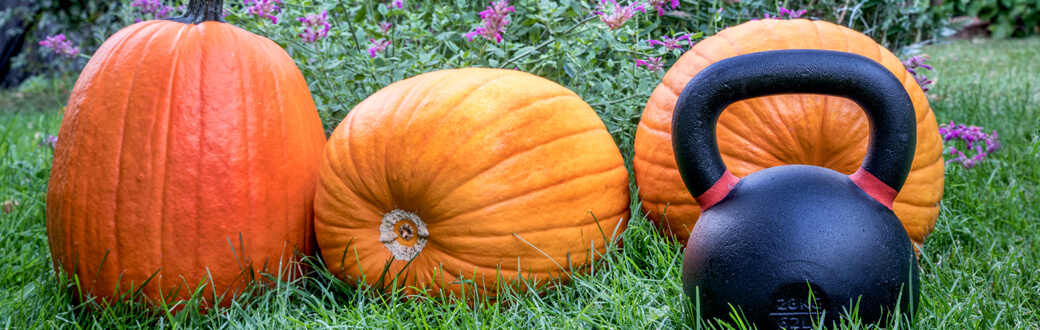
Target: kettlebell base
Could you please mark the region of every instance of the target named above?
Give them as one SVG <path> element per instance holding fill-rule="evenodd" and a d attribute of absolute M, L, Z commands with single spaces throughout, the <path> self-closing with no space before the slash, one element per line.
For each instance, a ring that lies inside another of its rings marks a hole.
<path fill-rule="evenodd" d="M 714 207 L 704 212 L 692 231 L 684 257 L 683 274 L 684 291 L 688 297 L 699 296 L 701 318 L 729 320 L 734 307 L 760 329 L 791 329 L 810 328 L 822 318 L 825 326 L 855 311 L 861 323 L 884 325 L 893 314 L 914 314 L 919 293 L 919 277 L 913 248 L 905 231 L 893 212 L 859 189 L 846 175 L 824 168 L 800 165 L 790 165 L 765 169 L 743 178 L 724 199 Z"/>

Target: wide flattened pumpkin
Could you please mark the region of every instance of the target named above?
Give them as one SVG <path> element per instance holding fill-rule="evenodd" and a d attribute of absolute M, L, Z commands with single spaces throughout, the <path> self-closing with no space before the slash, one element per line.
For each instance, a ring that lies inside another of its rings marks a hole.
<path fill-rule="evenodd" d="M 203 299 L 224 295 L 223 306 L 260 271 L 286 275 L 295 250 L 306 254 L 313 253 L 313 202 L 324 133 L 306 82 L 290 57 L 276 43 L 220 21 L 220 1 L 191 1 L 189 23 L 163 20 L 140 22 L 117 32 L 102 45 L 86 66 L 73 89 L 61 127 L 52 168 L 47 199 L 47 229 L 54 266 L 77 280 L 86 293 L 107 304 L 122 299 L 148 282 L 141 292 L 152 304 L 186 299 L 204 283 Z"/>
<path fill-rule="evenodd" d="M 682 56 L 666 74 L 664 80 L 654 91 L 644 110 L 635 138 L 634 172 L 643 210 L 664 235 L 670 235 L 684 245 L 700 213 L 699 207 L 684 185 L 677 168 L 671 141 L 672 114 L 678 96 L 692 77 L 710 64 L 729 57 L 762 51 L 786 49 L 821 49 L 855 53 L 878 61 L 902 81 L 914 104 L 917 123 L 917 145 L 911 171 L 894 204 L 894 210 L 915 244 L 920 246 L 934 227 L 944 186 L 944 163 L 942 157 L 942 142 L 935 117 L 922 90 L 897 57 L 865 35 L 850 29 L 823 21 L 764 19 L 745 23 L 725 30 L 700 42 Z M 858 169 L 865 155 L 869 125 L 864 114 L 854 102 L 840 97 L 797 94 L 770 96 L 737 102 L 727 108 L 718 120 L 717 139 L 724 163 L 734 175 L 741 177 L 764 168 L 790 164 L 820 165 L 849 175 Z"/>
<path fill-rule="evenodd" d="M 413 293 L 495 296 L 500 285 L 526 290 L 533 284 L 560 283 L 602 257 L 607 247 L 626 227 L 629 211 L 628 174 L 617 146 L 596 113 L 576 93 L 543 78 L 519 71 L 471 68 L 432 72 L 397 82 L 384 88 L 357 105 L 339 125 L 326 145 L 315 203 L 315 232 L 326 265 L 334 274 L 352 284 L 391 284 Z"/>

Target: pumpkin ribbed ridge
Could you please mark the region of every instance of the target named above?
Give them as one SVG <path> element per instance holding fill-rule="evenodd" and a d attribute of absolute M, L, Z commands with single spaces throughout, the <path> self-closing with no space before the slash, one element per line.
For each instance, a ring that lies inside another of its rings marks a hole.
<path fill-rule="evenodd" d="M 326 263 L 337 276 L 351 283 L 379 284 L 386 263 L 391 262 L 383 282 L 387 286 L 400 273 L 398 285 L 410 293 L 445 291 L 455 294 L 475 292 L 494 296 L 498 285 L 513 285 L 520 278 L 536 280 L 539 287 L 550 280 L 567 280 L 573 272 L 581 272 L 605 252 L 606 242 L 624 230 L 628 215 L 628 174 L 618 149 L 595 112 L 574 93 L 542 78 L 511 70 L 463 69 L 432 72 L 394 83 L 361 102 L 336 129 L 326 147 L 315 204 L 317 237 Z M 378 229 L 387 214 L 400 211 L 416 215 L 429 232 L 423 247 L 411 260 L 400 260 L 385 244 L 392 237 Z"/>
<path fill-rule="evenodd" d="M 942 196 L 944 167 L 941 140 L 935 118 L 921 89 L 895 56 L 861 33 L 823 21 L 765 19 L 749 22 L 725 30 L 700 42 L 678 60 L 654 91 L 644 110 L 635 138 L 634 169 L 643 209 L 662 232 L 684 244 L 700 212 L 696 202 L 686 189 L 678 172 L 671 144 L 671 115 L 679 93 L 697 72 L 714 62 L 737 55 L 761 51 L 799 48 L 844 51 L 865 56 L 881 63 L 902 81 L 915 106 L 918 125 L 917 149 L 910 174 L 894 205 L 894 210 L 915 243 L 922 244 L 934 225 L 938 212 L 938 203 Z M 858 106 L 846 99 L 819 95 L 778 95 L 741 101 L 733 104 L 720 116 L 717 128 L 718 143 L 724 162 L 734 175 L 743 176 L 768 167 L 790 164 L 804 164 L 826 167 L 849 175 L 859 168 L 866 150 L 868 122 Z"/>
<path fill-rule="evenodd" d="M 306 253 L 313 250 L 311 239 L 312 203 L 324 134 L 306 83 L 288 55 L 272 42 L 227 24 L 212 22 L 190 25 L 168 21 L 149 21 L 130 26 L 110 38 L 87 65 L 73 90 L 59 135 L 47 198 L 48 235 L 56 268 L 78 278 L 89 294 L 113 303 L 116 283 L 124 294 L 156 275 L 142 291 L 153 304 L 159 299 L 185 300 L 210 273 L 204 298 L 227 294 L 221 304 L 229 305 L 231 295 L 244 289 L 247 279 L 257 277 L 256 270 L 276 273 L 292 259 L 294 248 Z"/>

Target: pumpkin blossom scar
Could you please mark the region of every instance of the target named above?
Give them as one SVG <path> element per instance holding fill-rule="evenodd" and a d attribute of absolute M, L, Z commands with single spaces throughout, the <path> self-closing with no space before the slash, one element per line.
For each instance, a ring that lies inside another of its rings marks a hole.
<path fill-rule="evenodd" d="M 396 260 L 407 261 L 415 257 L 422 251 L 426 244 L 429 234 L 427 226 L 417 214 L 397 209 L 395 209 L 384 215 L 380 227 L 380 234 L 379 241 L 385 245 L 388 250 L 390 250 Z"/>

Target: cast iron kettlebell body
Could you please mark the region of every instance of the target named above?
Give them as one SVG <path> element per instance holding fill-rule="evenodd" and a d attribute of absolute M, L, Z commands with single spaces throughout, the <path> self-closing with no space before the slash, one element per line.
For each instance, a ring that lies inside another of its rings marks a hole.
<path fill-rule="evenodd" d="M 919 274 L 911 241 L 891 206 L 910 169 L 916 144 L 916 124 L 913 104 L 900 81 L 878 62 L 851 53 L 817 50 L 781 50 L 742 55 L 717 62 L 698 73 L 685 87 L 678 100 L 673 121 L 673 145 L 681 177 L 704 211 L 691 232 L 683 260 L 683 289 L 703 318 L 729 320 L 733 308 L 761 329 L 785 328 L 792 329 L 809 328 L 823 316 L 826 325 L 857 308 L 862 323 L 884 323 L 893 312 L 915 314 L 919 293 Z M 789 165 L 765 169 L 739 179 L 728 172 L 718 150 L 715 128 L 719 115 L 729 104 L 749 98 L 786 93 L 810 93 L 844 97 L 857 102 L 867 115 L 871 125 L 867 154 L 858 172 L 848 176 L 826 168 L 803 165 Z"/>

